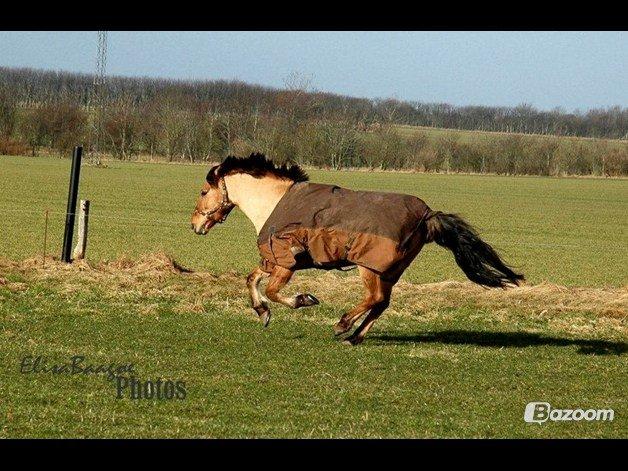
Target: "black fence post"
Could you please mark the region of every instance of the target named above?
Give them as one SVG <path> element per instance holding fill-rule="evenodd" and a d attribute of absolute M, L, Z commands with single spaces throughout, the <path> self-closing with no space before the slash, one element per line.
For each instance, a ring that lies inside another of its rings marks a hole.
<path fill-rule="evenodd" d="M 62 261 L 69 263 L 71 262 L 71 253 L 76 211 L 77 197 L 78 193 L 80 170 L 82 154 L 83 150 L 81 146 L 74 147 L 72 162 L 70 180 L 68 199 L 66 214 L 65 228 L 62 253 Z"/>

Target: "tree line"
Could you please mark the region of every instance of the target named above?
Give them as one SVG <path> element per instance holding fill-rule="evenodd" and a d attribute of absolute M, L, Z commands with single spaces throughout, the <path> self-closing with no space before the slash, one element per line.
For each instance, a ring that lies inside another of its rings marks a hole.
<path fill-rule="evenodd" d="M 306 93 L 312 106 L 303 111 L 308 118 L 339 114 L 368 123 L 390 121 L 399 124 L 459 129 L 622 139 L 628 138 L 628 108 L 617 106 L 580 112 L 567 112 L 558 108 L 550 111 L 542 111 L 524 103 L 515 107 L 457 106 L 444 103 L 428 103 L 383 99 L 368 99 L 311 91 Z M 122 97 L 129 97 L 136 103 L 150 101 L 160 96 L 178 96 L 182 101 L 203 103 L 214 110 L 268 113 L 284 111 L 292 105 L 288 92 L 308 87 L 302 76 L 294 75 L 287 79 L 286 90 L 225 80 L 199 81 L 138 77 L 108 77 L 104 96 L 114 101 Z M 0 86 L 6 90 L 22 105 L 28 106 L 66 99 L 86 106 L 90 102 L 93 77 L 87 74 L 29 69 L 0 67 Z"/>
<path fill-rule="evenodd" d="M 619 107 L 578 114 L 539 111 L 527 106 L 513 108 L 471 107 L 403 102 L 396 100 L 371 100 L 311 91 L 307 79 L 298 75 L 288 77 L 283 90 L 231 81 L 181 81 L 147 78 L 111 77 L 97 97 L 93 95 L 92 75 L 20 69 L 0 68 L 0 154 L 65 153 L 77 143 L 85 143 L 88 148 L 97 144 L 99 150 L 120 159 L 157 158 L 172 161 L 216 161 L 228 154 L 243 155 L 253 151 L 263 152 L 280 161 L 292 161 L 311 166 L 338 168 L 358 167 L 434 171 L 551 175 L 574 174 L 628 175 L 628 142 L 560 138 L 552 135 L 625 138 L 628 131 L 628 110 Z M 407 134 L 400 131 L 401 124 L 464 129 L 547 134 L 543 136 L 482 134 L 470 139 L 459 133 L 418 131 Z"/>

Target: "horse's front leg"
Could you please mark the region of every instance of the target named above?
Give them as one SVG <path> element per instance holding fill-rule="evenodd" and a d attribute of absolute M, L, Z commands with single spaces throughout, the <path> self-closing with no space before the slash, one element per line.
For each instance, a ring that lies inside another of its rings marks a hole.
<path fill-rule="evenodd" d="M 268 272 L 263 271 L 260 267 L 256 267 L 247 277 L 247 286 L 250 295 L 251 305 L 261 319 L 265 326 L 267 326 L 270 319 L 270 312 L 267 299 L 263 296 L 259 289 L 261 280 L 265 277 L 269 276 Z"/>
<path fill-rule="evenodd" d="M 299 294 L 295 296 L 284 296 L 280 294 L 280 290 L 289 282 L 294 273 L 294 271 L 279 266 L 275 266 L 271 272 L 269 281 L 265 293 L 268 298 L 272 301 L 280 303 L 294 309 L 319 304 L 319 301 L 312 294 Z"/>

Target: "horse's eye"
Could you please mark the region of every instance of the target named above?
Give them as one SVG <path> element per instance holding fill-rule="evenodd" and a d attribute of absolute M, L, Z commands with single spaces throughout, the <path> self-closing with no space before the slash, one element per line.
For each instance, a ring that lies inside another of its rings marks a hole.
<path fill-rule="evenodd" d="M 201 196 L 205 196 L 207 193 L 207 191 L 201 191 Z"/>

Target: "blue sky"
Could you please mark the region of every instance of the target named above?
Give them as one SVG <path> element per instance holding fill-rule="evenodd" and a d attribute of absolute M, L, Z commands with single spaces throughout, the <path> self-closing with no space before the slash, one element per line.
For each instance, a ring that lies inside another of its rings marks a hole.
<path fill-rule="evenodd" d="M 248 82 L 280 87 L 291 71 L 311 75 L 314 89 L 370 98 L 392 98 L 430 102 L 445 102 L 460 105 L 514 105 L 525 102 L 542 109 L 549 109 L 559 106 L 567 110 L 618 105 L 628 107 L 628 33 L 624 32 L 126 32 L 109 32 L 108 74 L 205 79 L 238 79 Z M 0 32 L 0 65 L 89 72 L 95 68 L 96 32 Z"/>

